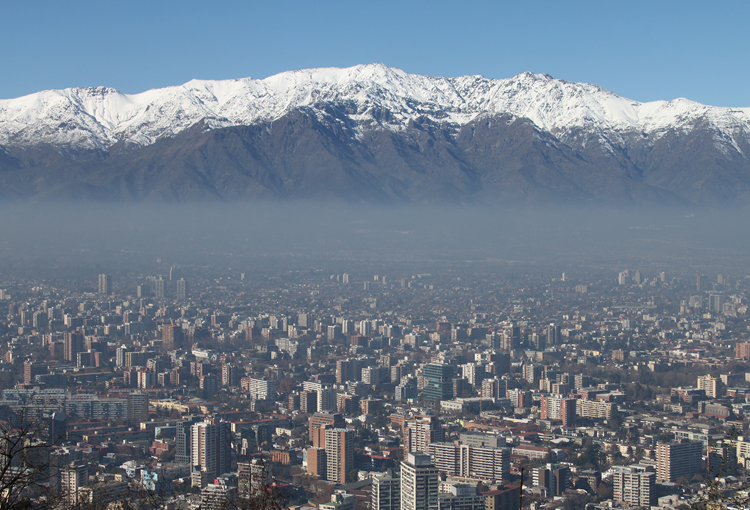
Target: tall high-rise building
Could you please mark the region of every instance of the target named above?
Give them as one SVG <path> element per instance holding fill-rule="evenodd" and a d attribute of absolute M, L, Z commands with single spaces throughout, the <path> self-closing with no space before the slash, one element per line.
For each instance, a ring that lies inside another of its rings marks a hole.
<path fill-rule="evenodd" d="M 507 398 L 509 398 L 513 407 L 523 408 L 527 408 L 532 406 L 533 400 L 531 392 L 520 389 L 510 389 L 506 391 Z"/>
<path fill-rule="evenodd" d="M 79 502 L 79 496 L 81 496 L 81 488 L 88 484 L 88 467 L 84 464 L 71 463 L 71 464 L 62 469 L 60 473 L 61 489 L 63 497 L 68 504 L 75 505 Z"/>
<path fill-rule="evenodd" d="M 241 498 L 249 498 L 259 490 L 271 484 L 272 480 L 271 472 L 266 465 L 261 459 L 254 458 L 249 462 L 237 462 L 238 486 L 238 493 Z"/>
<path fill-rule="evenodd" d="M 198 469 L 205 474 L 201 479 L 212 480 L 220 475 L 231 471 L 231 439 L 230 424 L 215 417 L 209 417 L 204 421 L 191 425 L 191 465 Z"/>
<path fill-rule="evenodd" d="M 460 445 L 453 442 L 438 442 L 436 443 L 429 443 L 427 452 L 430 456 L 433 464 L 440 472 L 450 476 L 459 475 L 461 471 L 460 461 L 461 453 L 461 448 L 466 445 Z"/>
<path fill-rule="evenodd" d="M 453 369 L 451 365 L 440 363 L 429 363 L 424 365 L 423 370 L 423 375 L 425 379 L 425 385 L 422 395 L 423 399 L 429 402 L 433 402 L 445 400 L 450 400 L 454 397 L 453 392 Z"/>
<path fill-rule="evenodd" d="M 586 418 L 607 419 L 607 420 L 611 418 L 613 409 L 616 405 L 611 402 L 596 400 L 591 400 L 581 398 L 575 399 L 576 409 L 576 416 Z"/>
<path fill-rule="evenodd" d="M 226 363 L 222 365 L 222 385 L 226 387 L 234 387 L 239 386 L 239 372 L 238 367 L 232 364 L 226 364 Z"/>
<path fill-rule="evenodd" d="M 718 379 L 714 378 L 709 375 L 699 376 L 697 379 L 697 388 L 704 390 L 707 397 L 712 398 L 718 398 Z"/>
<path fill-rule="evenodd" d="M 581 389 L 589 387 L 593 384 L 593 379 L 589 376 L 581 374 L 574 375 L 574 389 Z"/>
<path fill-rule="evenodd" d="M 633 467 L 615 466 L 612 468 L 613 474 L 613 499 L 636 506 L 648 507 L 655 504 L 655 485 L 656 473 Z"/>
<path fill-rule="evenodd" d="M 337 360 L 336 377 L 336 384 L 345 384 L 349 381 L 356 380 L 358 379 L 357 360 L 355 359 Z"/>
<path fill-rule="evenodd" d="M 699 310 L 703 308 L 704 304 L 704 300 L 702 295 L 697 295 L 693 296 L 690 296 L 688 303 L 690 308 L 698 309 Z"/>
<path fill-rule="evenodd" d="M 166 282 L 160 277 L 154 281 L 154 291 L 156 299 L 164 299 L 166 295 Z"/>
<path fill-rule="evenodd" d="M 192 426 L 202 420 L 199 416 L 189 416 L 186 420 L 177 422 L 176 427 L 175 444 L 176 442 L 176 450 L 175 463 L 186 465 L 191 465 L 192 443 Z"/>
<path fill-rule="evenodd" d="M 68 425 L 67 415 L 61 411 L 51 413 L 49 420 L 48 437 L 48 445 L 58 445 L 63 442 L 67 435 L 67 423 Z"/>
<path fill-rule="evenodd" d="M 481 392 L 481 398 L 496 398 L 505 397 L 505 385 L 501 385 L 501 379 L 495 378 L 493 379 L 486 379 L 482 381 Z M 502 387 L 502 393 L 500 392 Z"/>
<path fill-rule="evenodd" d="M 43 328 L 47 325 L 48 319 L 48 312 L 44 311 L 35 311 L 32 316 L 32 328 L 39 329 Z"/>
<path fill-rule="evenodd" d="M 561 404 L 561 418 L 563 423 L 563 427 L 574 427 L 576 420 L 576 410 L 577 404 L 576 399 L 572 398 L 563 398 Z"/>
<path fill-rule="evenodd" d="M 200 510 L 224 510 L 228 508 L 237 508 L 237 495 L 238 491 L 236 487 L 233 487 L 224 483 L 209 483 L 201 491 Z"/>
<path fill-rule="evenodd" d="M 742 359 L 750 359 L 750 342 L 738 342 L 736 345 L 736 350 L 735 357 Z"/>
<path fill-rule="evenodd" d="M 176 296 L 177 300 L 183 300 L 183 301 L 187 299 L 188 291 L 188 286 L 186 281 L 182 278 L 176 281 Z"/>
<path fill-rule="evenodd" d="M 552 323 L 546 327 L 546 346 L 549 347 L 557 345 L 561 342 L 561 330 L 560 326 Z"/>
<path fill-rule="evenodd" d="M 570 468 L 566 466 L 561 466 L 557 464 L 548 464 L 544 466 L 532 470 L 532 477 L 535 487 L 546 487 L 549 496 L 561 496 L 569 486 L 570 480 Z"/>
<path fill-rule="evenodd" d="M 300 411 L 303 413 L 313 413 L 317 412 L 317 391 L 308 391 L 304 390 L 300 392 Z"/>
<path fill-rule="evenodd" d="M 340 337 L 341 333 L 341 325 L 335 324 L 337 325 L 328 325 L 326 329 L 327 333 L 327 339 L 331 342 L 335 340 Z"/>
<path fill-rule="evenodd" d="M 542 420 L 562 420 L 562 405 L 561 398 L 543 395 L 541 396 L 540 411 Z"/>
<path fill-rule="evenodd" d="M 309 314 L 305 313 L 300 313 L 299 312 L 298 317 L 297 325 L 303 328 L 305 328 L 312 329 L 313 323 L 312 317 Z"/>
<path fill-rule="evenodd" d="M 258 400 L 264 400 L 275 399 L 277 395 L 277 390 L 278 382 L 275 380 L 268 379 L 264 377 L 262 378 L 250 378 L 250 387 L 249 389 L 251 398 Z"/>
<path fill-rule="evenodd" d="M 472 387 L 481 387 L 481 383 L 485 376 L 485 370 L 484 366 L 480 363 L 469 363 L 461 366 L 463 378 L 465 378 Z"/>
<path fill-rule="evenodd" d="M 317 412 L 332 411 L 337 411 L 336 394 L 334 389 L 329 387 L 317 389 Z"/>
<path fill-rule="evenodd" d="M 387 368 L 378 366 L 376 367 L 364 367 L 362 370 L 362 383 L 368 385 L 376 385 L 382 382 L 389 382 L 387 378 L 390 372 Z"/>
<path fill-rule="evenodd" d="M 530 333 L 529 336 L 529 341 L 534 347 L 537 351 L 544 351 L 544 342 L 545 336 L 538 333 Z M 503 350 L 510 350 L 510 346 L 506 349 L 503 346 Z"/>
<path fill-rule="evenodd" d="M 407 379 L 396 386 L 394 392 L 394 399 L 397 401 L 401 401 L 409 399 L 416 399 L 418 394 L 417 384 L 412 379 Z"/>
<path fill-rule="evenodd" d="M 108 296 L 112 294 L 112 276 L 107 274 L 98 274 L 98 294 L 104 296 Z"/>
<path fill-rule="evenodd" d="M 720 313 L 723 311 L 724 304 L 726 303 L 726 296 L 719 294 L 713 294 L 709 296 L 709 312 Z"/>
<path fill-rule="evenodd" d="M 162 327 L 162 350 L 171 351 L 181 347 L 183 338 L 183 334 L 181 326 L 174 324 L 164 324 Z"/>
<path fill-rule="evenodd" d="M 505 335 L 501 333 L 496 332 L 486 333 L 484 344 L 491 349 L 503 349 L 505 346 Z"/>
<path fill-rule="evenodd" d="M 148 413 L 149 397 L 147 393 L 141 392 L 129 392 L 127 398 L 127 406 L 128 420 L 134 423 L 140 423 L 148 420 Z"/>
<path fill-rule="evenodd" d="M 341 413 L 316 413 L 308 419 L 309 435 L 309 440 L 313 441 L 317 429 L 321 428 L 325 425 L 331 425 L 332 428 L 342 428 L 346 425 Z"/>
<path fill-rule="evenodd" d="M 498 352 L 493 354 L 492 355 L 495 365 L 496 370 L 495 371 L 496 375 L 500 375 L 505 374 L 510 372 L 511 366 L 510 352 Z"/>
<path fill-rule="evenodd" d="M 501 480 L 508 477 L 510 473 L 510 464 L 511 448 L 496 448 L 485 446 L 459 445 L 459 472 L 460 476 L 484 479 L 487 480 Z"/>
<path fill-rule="evenodd" d="M 444 432 L 442 428 L 438 417 L 434 416 L 417 416 L 415 419 L 407 422 L 404 438 L 404 446 L 407 452 L 427 452 L 429 443 L 435 443 L 444 441 Z"/>
<path fill-rule="evenodd" d="M 76 361 L 78 352 L 82 352 L 84 349 L 84 334 L 76 332 L 65 333 L 64 350 L 64 355 L 66 360 L 71 361 Z"/>
<path fill-rule="evenodd" d="M 439 472 L 432 463 L 430 456 L 423 452 L 411 452 L 406 454 L 405 460 L 401 463 L 401 490 L 400 497 L 402 510 L 438 510 L 438 500 Z"/>
<path fill-rule="evenodd" d="M 435 467 L 440 471 L 447 474 L 478 479 L 493 483 L 507 478 L 510 473 L 510 463 L 511 449 L 498 447 L 486 444 L 478 436 L 484 436 L 480 434 L 473 434 L 471 438 L 462 434 L 462 441 L 466 439 L 474 444 L 458 444 L 451 442 L 431 443 L 428 451 Z M 497 441 L 490 441 L 497 445 Z"/>
<path fill-rule="evenodd" d="M 393 469 L 389 468 L 385 473 L 375 476 L 372 480 L 371 502 L 370 506 L 371 510 L 401 510 L 401 478 L 395 473 Z"/>
<path fill-rule="evenodd" d="M 204 398 L 210 399 L 217 393 L 218 389 L 218 380 L 216 376 L 212 374 L 208 374 L 200 377 L 199 380 L 199 386 L 202 391 Z"/>
<path fill-rule="evenodd" d="M 360 335 L 364 336 L 368 336 L 373 333 L 372 332 L 372 325 L 371 321 L 367 320 L 363 320 L 359 322 L 358 328 Z"/>
<path fill-rule="evenodd" d="M 343 319 L 341 323 L 342 333 L 342 334 L 348 334 L 354 332 L 355 325 L 354 321 L 347 319 Z"/>
<path fill-rule="evenodd" d="M 312 475 L 324 480 L 327 478 L 327 459 L 325 449 L 324 447 L 317 447 L 313 447 L 307 448 L 307 472 Z"/>
<path fill-rule="evenodd" d="M 709 290 L 708 287 L 708 277 L 705 275 L 701 275 L 697 276 L 696 286 L 696 290 L 699 292 L 703 292 Z"/>
<path fill-rule="evenodd" d="M 348 474 L 354 467 L 354 438 L 355 432 L 353 429 L 337 428 L 327 428 L 325 431 L 325 449 L 327 462 L 326 464 L 327 480 L 343 484 L 346 484 Z"/>
<path fill-rule="evenodd" d="M 684 439 L 679 442 L 662 443 L 658 443 L 656 452 L 657 458 L 657 469 L 656 473 L 657 481 L 662 482 L 673 482 L 682 477 L 690 478 L 697 473 L 700 467 L 702 459 L 703 445 L 702 441 L 695 441 Z"/>
<path fill-rule="evenodd" d="M 23 378 L 24 384 L 31 384 L 35 382 L 36 375 L 46 374 L 48 371 L 48 367 L 47 363 L 40 362 L 26 361 L 23 366 L 24 373 L 23 374 Z"/>
<path fill-rule="evenodd" d="M 533 385 L 537 385 L 539 380 L 543 378 L 544 368 L 540 365 L 535 364 L 524 364 L 522 368 L 523 374 L 524 379 L 528 382 Z"/>
<path fill-rule="evenodd" d="M 502 335 L 503 339 L 500 346 L 503 350 L 508 351 L 515 349 L 520 345 L 521 339 L 521 327 L 512 324 L 504 328 Z"/>
<path fill-rule="evenodd" d="M 151 295 L 151 289 L 149 285 L 145 284 L 139 284 L 141 285 L 137 285 L 136 289 L 138 298 L 145 298 Z"/>
<path fill-rule="evenodd" d="M 344 393 L 340 393 L 336 395 L 337 405 L 336 411 L 343 414 L 352 415 L 356 414 L 360 408 L 360 397 L 356 395 L 352 395 Z M 367 399 L 363 405 L 367 405 Z M 364 410 L 363 410 L 363 414 L 367 414 Z"/>

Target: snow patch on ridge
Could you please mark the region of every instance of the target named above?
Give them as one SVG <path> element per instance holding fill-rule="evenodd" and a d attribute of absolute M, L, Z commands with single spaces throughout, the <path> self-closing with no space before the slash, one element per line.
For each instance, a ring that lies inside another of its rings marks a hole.
<path fill-rule="evenodd" d="M 750 108 L 723 108 L 707 106 L 685 99 L 639 103 L 591 84 L 571 83 L 542 74 L 524 73 L 508 79 L 495 80 L 477 76 L 450 78 L 415 75 L 379 63 L 345 68 L 323 68 L 285 72 L 260 80 L 248 78 L 222 81 L 193 80 L 180 86 L 151 90 L 138 94 L 127 95 L 110 88 L 96 87 L 45 91 L 14 99 L 0 101 L 0 145 L 53 144 L 105 149 L 120 141 L 146 146 L 163 137 L 170 137 L 203 120 L 211 129 L 273 121 L 298 108 L 316 108 L 326 104 L 345 107 L 349 118 L 362 126 L 375 124 L 385 129 L 405 130 L 410 120 L 426 117 L 434 121 L 461 125 L 486 115 L 508 114 L 529 119 L 541 130 L 564 134 L 576 129 L 645 133 L 656 139 L 670 130 L 689 131 L 697 121 L 704 121 L 720 130 L 750 133 Z M 386 122 L 373 118 L 376 111 L 389 111 L 392 117 Z"/>

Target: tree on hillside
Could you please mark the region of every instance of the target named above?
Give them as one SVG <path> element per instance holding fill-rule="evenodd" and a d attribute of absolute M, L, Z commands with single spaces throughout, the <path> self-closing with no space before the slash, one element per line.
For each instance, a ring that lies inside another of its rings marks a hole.
<path fill-rule="evenodd" d="M 33 499 L 45 495 L 49 469 L 49 447 L 58 443 L 61 438 L 50 438 L 48 429 L 26 408 L 16 411 L 6 408 L 1 408 L 0 417 L 0 510 L 9 510 L 31 508 Z"/>

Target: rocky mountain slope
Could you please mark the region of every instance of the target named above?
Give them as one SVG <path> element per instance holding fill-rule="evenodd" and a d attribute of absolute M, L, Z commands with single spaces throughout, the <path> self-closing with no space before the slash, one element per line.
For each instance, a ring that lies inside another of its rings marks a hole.
<path fill-rule="evenodd" d="M 497 204 L 510 203 L 675 204 L 713 206 L 744 206 L 750 202 L 750 108 L 717 108 L 681 99 L 640 104 L 593 85 L 571 83 L 528 72 L 502 81 L 475 76 L 441 78 L 413 75 L 378 64 L 342 69 L 320 69 L 286 72 L 263 80 L 193 81 L 183 85 L 128 96 L 107 88 L 69 89 L 43 92 L 0 102 L 0 199 L 105 199 L 182 201 L 200 199 L 300 199 L 370 202 L 440 203 L 445 202 Z"/>

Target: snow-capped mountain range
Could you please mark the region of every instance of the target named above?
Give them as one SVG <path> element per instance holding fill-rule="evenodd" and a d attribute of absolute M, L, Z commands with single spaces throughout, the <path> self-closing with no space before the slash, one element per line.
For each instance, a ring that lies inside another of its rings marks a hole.
<path fill-rule="evenodd" d="M 592 128 L 609 132 L 640 132 L 656 136 L 670 129 L 688 129 L 698 119 L 705 119 L 723 133 L 716 141 L 735 145 L 733 137 L 750 132 L 750 108 L 726 108 L 707 106 L 685 99 L 642 103 L 624 98 L 595 85 L 565 82 L 543 74 L 523 73 L 508 79 L 489 79 L 478 76 L 448 78 L 414 75 L 380 64 L 368 64 L 343 69 L 327 68 L 286 72 L 260 80 L 249 78 L 223 81 L 193 80 L 183 85 L 128 95 L 106 87 L 78 88 L 45 91 L 14 99 L 0 100 L 0 145 L 70 145 L 104 150 L 121 141 L 146 146 L 161 138 L 173 136 L 202 120 L 210 128 L 250 125 L 277 120 L 293 110 L 328 104 L 346 105 L 350 118 L 360 126 L 372 127 L 373 111 L 386 110 L 393 113 L 388 122 L 377 122 L 380 127 L 396 131 L 405 128 L 410 120 L 426 117 L 438 122 L 464 125 L 482 116 L 504 114 L 530 119 L 541 130 L 564 134 L 575 128 Z"/>
<path fill-rule="evenodd" d="M 686 99 L 641 103 L 617 95 L 596 85 L 566 82 L 543 74 L 524 73 L 508 79 L 488 79 L 478 76 L 447 78 L 413 75 L 378 63 L 342 69 L 332 68 L 291 71 L 260 80 L 191 81 L 183 85 L 129 95 L 104 87 L 51 90 L 0 101 L 0 200 L 46 199 L 195 200 L 311 199 L 374 202 L 505 204 L 509 203 L 678 204 L 689 206 L 750 206 L 750 108 L 709 107 Z"/>

